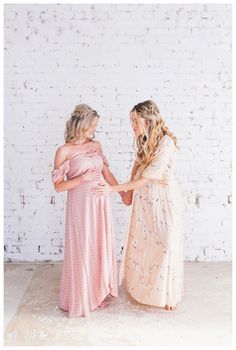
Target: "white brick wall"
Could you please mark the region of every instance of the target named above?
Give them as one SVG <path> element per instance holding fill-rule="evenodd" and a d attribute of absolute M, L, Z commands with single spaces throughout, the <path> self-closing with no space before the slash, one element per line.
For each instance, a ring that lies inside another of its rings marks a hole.
<path fill-rule="evenodd" d="M 231 261 L 231 6 L 220 4 L 165 5 L 123 4 L 69 5 L 20 5 L 5 5 L 5 260 L 62 260 L 64 235 L 66 193 L 55 193 L 50 177 L 56 148 L 65 142 L 63 136 L 65 123 L 76 104 L 83 102 L 89 104 L 99 112 L 101 116 L 97 137 L 101 141 L 106 155 L 111 162 L 111 169 L 119 181 L 123 182 L 129 179 L 133 156 L 133 136 L 129 121 L 129 110 L 137 103 L 149 98 L 157 102 L 168 126 L 175 132 L 181 149 L 177 169 L 177 177 L 186 200 L 185 223 L 185 258 L 189 260 L 210 261 Z M 117 250 L 119 254 L 126 227 L 129 209 L 121 204 L 117 195 L 111 195 L 116 226 Z"/>

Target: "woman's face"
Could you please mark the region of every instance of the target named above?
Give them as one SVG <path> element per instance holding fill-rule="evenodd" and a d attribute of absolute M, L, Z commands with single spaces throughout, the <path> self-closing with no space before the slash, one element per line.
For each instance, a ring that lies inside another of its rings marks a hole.
<path fill-rule="evenodd" d="M 98 117 L 94 117 L 91 123 L 91 125 L 87 133 L 87 137 L 91 137 L 96 131 L 98 124 L 98 119 L 99 119 Z"/>
<path fill-rule="evenodd" d="M 146 128 L 146 123 L 145 119 L 138 116 L 135 112 L 131 112 L 130 115 L 131 125 L 135 134 L 135 136 L 136 138 L 141 135 L 142 135 L 143 131 L 142 130 Z"/>

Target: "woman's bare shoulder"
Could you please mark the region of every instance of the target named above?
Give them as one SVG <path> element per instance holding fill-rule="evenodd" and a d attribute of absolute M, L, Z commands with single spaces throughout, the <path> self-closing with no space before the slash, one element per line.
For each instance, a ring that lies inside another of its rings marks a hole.
<path fill-rule="evenodd" d="M 100 141 L 96 139 L 93 139 L 94 145 L 98 150 L 102 151 L 102 146 Z"/>
<path fill-rule="evenodd" d="M 92 141 L 96 144 L 101 144 L 99 140 L 97 139 L 93 139 Z"/>
<path fill-rule="evenodd" d="M 65 143 L 59 147 L 63 148 L 69 148 L 73 146 L 71 143 L 67 142 L 68 143 Z"/>
<path fill-rule="evenodd" d="M 71 145 L 67 143 L 64 144 L 59 146 L 58 147 L 56 151 L 56 157 L 58 154 L 58 156 L 66 158 L 69 152 Z"/>

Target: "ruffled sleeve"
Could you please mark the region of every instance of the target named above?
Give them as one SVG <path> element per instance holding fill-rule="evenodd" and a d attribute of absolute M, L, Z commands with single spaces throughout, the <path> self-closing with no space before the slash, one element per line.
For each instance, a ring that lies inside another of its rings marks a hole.
<path fill-rule="evenodd" d="M 62 163 L 59 167 L 54 169 L 51 173 L 52 182 L 55 183 L 59 178 L 63 176 L 63 177 L 67 174 L 70 169 L 70 167 L 69 160 L 66 160 L 66 161 Z"/>
<path fill-rule="evenodd" d="M 166 136 L 159 146 L 154 157 L 151 162 L 143 171 L 141 175 L 147 178 L 154 179 L 161 179 L 164 171 L 166 170 L 170 161 L 172 157 L 175 145 L 174 145 L 173 141 L 170 137 Z"/>

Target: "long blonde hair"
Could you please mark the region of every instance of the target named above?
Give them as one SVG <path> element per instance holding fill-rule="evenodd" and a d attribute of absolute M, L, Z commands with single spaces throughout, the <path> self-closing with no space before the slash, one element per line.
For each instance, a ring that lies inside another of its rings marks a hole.
<path fill-rule="evenodd" d="M 75 141 L 78 137 L 82 139 L 86 138 L 87 131 L 88 131 L 91 125 L 92 120 L 96 117 L 100 118 L 99 117 L 98 113 L 89 106 L 86 104 L 80 104 L 75 107 L 75 108 L 69 120 L 67 120 L 66 125 L 66 129 L 64 134 L 65 142 L 71 142 Z M 95 137 L 93 135 L 93 137 L 91 139 Z"/>
<path fill-rule="evenodd" d="M 177 140 L 173 133 L 168 129 L 160 113 L 158 106 L 152 100 L 149 100 L 136 104 L 131 111 L 132 113 L 136 113 L 137 116 L 142 118 L 146 120 L 147 126 L 145 129 L 138 123 L 142 131 L 141 135 L 137 137 L 136 142 L 137 150 L 137 154 L 138 170 L 141 172 L 149 165 L 154 157 L 156 151 L 163 136 L 166 135 L 170 136 L 173 140 L 177 148 L 179 148 L 177 145 Z"/>

